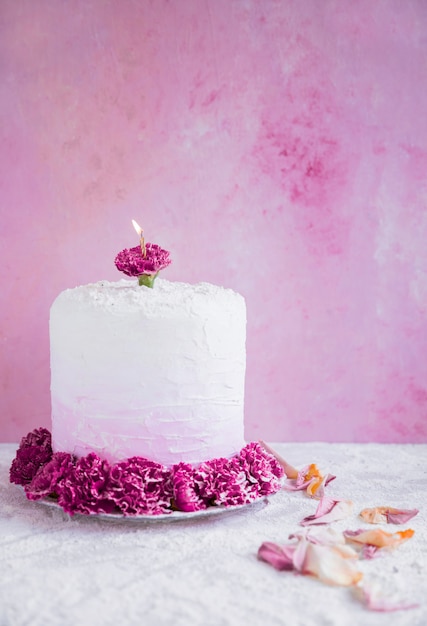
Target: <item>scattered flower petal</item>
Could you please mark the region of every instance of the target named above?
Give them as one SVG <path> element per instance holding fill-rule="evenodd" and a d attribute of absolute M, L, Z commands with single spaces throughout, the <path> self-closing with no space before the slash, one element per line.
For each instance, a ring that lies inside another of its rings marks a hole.
<path fill-rule="evenodd" d="M 378 548 L 393 548 L 401 544 L 409 539 L 414 535 L 414 531 L 412 529 L 408 529 L 394 533 L 388 533 L 380 529 L 376 529 L 364 531 L 366 530 L 349 531 L 351 530 L 344 531 L 344 535 L 347 540 L 359 544 L 364 544 L 377 547 Z"/>
<path fill-rule="evenodd" d="M 300 539 L 304 537 L 309 541 L 316 544 L 327 545 L 334 545 L 339 544 L 344 545 L 346 542 L 343 533 L 338 531 L 327 525 L 323 526 L 311 526 L 290 535 L 288 539 Z"/>
<path fill-rule="evenodd" d="M 291 482 L 284 485 L 284 489 L 291 491 L 305 490 L 310 497 L 315 498 L 321 498 L 324 494 L 324 489 L 330 482 L 336 478 L 336 476 L 329 474 L 323 476 L 320 472 L 316 464 L 311 464 L 301 469 L 297 474 L 297 475 Z"/>
<path fill-rule="evenodd" d="M 337 500 L 329 497 L 323 496 L 319 501 L 315 514 L 305 517 L 300 523 L 304 526 L 315 524 L 327 524 L 339 520 L 341 520 L 347 517 L 352 513 L 353 507 L 352 501 L 346 500 Z"/>
<path fill-rule="evenodd" d="M 280 571 L 294 569 L 293 557 L 297 546 L 280 546 L 271 542 L 264 542 L 260 547 L 258 551 L 258 559 L 262 560 L 270 564 L 276 569 Z"/>
<path fill-rule="evenodd" d="M 393 509 L 389 508 L 386 514 L 388 523 L 397 524 L 403 524 L 407 522 L 418 514 L 418 509 L 409 510 L 405 510 Z"/>
<path fill-rule="evenodd" d="M 323 497 L 325 493 L 325 487 L 332 481 L 336 478 L 336 476 L 328 473 L 328 474 L 321 478 L 322 479 L 317 479 L 312 481 L 307 488 L 307 494 L 311 497 L 319 499 Z"/>
<path fill-rule="evenodd" d="M 370 584 L 360 584 L 355 589 L 356 594 L 369 610 L 380 612 L 391 612 L 401 610 L 406 610 L 416 608 L 420 605 L 397 598 L 396 597 L 395 593 L 387 593 L 377 584 Z"/>
<path fill-rule="evenodd" d="M 369 560 L 375 558 L 381 554 L 380 552 L 380 548 L 377 547 L 372 545 L 366 544 L 362 546 L 361 555 L 361 557 L 366 560 Z"/>
<path fill-rule="evenodd" d="M 278 570 L 289 570 L 293 569 L 304 575 L 312 575 L 329 584 L 347 586 L 356 584 L 362 579 L 362 573 L 358 571 L 355 563 L 358 557 L 357 552 L 349 546 L 345 545 L 342 533 L 311 533 L 310 530 L 290 536 L 298 541 L 297 543 L 282 546 L 269 542 L 263 543 L 258 552 L 258 558 L 268 563 Z"/>
<path fill-rule="evenodd" d="M 346 558 L 352 558 L 357 559 L 359 555 L 355 549 L 347 544 L 343 533 L 335 530 L 329 526 L 310 526 L 305 531 L 307 540 L 312 543 L 321 545 L 332 546 L 342 554 Z"/>
<path fill-rule="evenodd" d="M 390 507 L 380 506 L 381 507 L 368 508 L 364 509 L 360 512 L 360 516 L 365 522 L 373 524 L 387 523 L 396 524 L 402 524 L 406 523 L 415 516 L 419 512 L 418 509 L 407 510 L 405 509 L 399 509 Z"/>
<path fill-rule="evenodd" d="M 349 586 L 357 584 L 362 579 L 362 574 L 357 568 L 354 556 L 343 553 L 339 546 L 324 546 L 307 542 L 306 553 L 302 573 L 314 575 L 323 582 L 330 584 L 344 586 Z"/>

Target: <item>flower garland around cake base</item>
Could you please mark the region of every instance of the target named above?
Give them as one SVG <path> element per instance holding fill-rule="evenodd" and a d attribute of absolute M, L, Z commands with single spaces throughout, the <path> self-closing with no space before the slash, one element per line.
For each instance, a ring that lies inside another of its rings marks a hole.
<path fill-rule="evenodd" d="M 196 467 L 184 462 L 168 467 L 141 457 L 133 457 L 112 465 L 94 453 L 78 458 L 65 452 L 52 452 L 51 435 L 47 429 L 39 428 L 23 437 L 10 469 L 10 482 L 23 486 L 28 499 L 35 500 L 50 498 L 55 500 L 68 514 L 82 514 L 157 515 L 176 511 L 191 512 L 214 506 L 226 507 L 246 504 L 279 491 L 284 471 L 277 459 L 257 442 L 248 443 L 237 455 L 230 459 L 218 458 L 204 462 Z"/>

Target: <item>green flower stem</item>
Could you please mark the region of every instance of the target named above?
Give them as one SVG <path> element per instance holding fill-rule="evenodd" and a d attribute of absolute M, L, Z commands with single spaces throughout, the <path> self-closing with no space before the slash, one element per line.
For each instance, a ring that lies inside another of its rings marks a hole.
<path fill-rule="evenodd" d="M 153 288 L 154 282 L 159 272 L 156 272 L 158 273 L 152 275 L 148 274 L 143 274 L 139 276 L 138 277 L 138 281 L 140 286 L 145 286 L 151 288 Z"/>

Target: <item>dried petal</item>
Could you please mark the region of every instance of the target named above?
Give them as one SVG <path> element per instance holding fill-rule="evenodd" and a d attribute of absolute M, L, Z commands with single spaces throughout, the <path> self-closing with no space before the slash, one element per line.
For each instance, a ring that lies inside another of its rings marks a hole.
<path fill-rule="evenodd" d="M 311 482 L 307 488 L 307 494 L 312 497 L 319 499 L 323 497 L 325 493 L 324 488 L 332 481 L 336 478 L 336 476 L 328 473 L 327 475 L 320 479 L 315 479 Z"/>
<path fill-rule="evenodd" d="M 287 570 L 291 570 L 294 568 L 293 557 L 296 547 L 295 545 L 281 546 L 271 542 L 264 542 L 260 547 L 258 551 L 258 558 L 270 564 L 276 569 L 280 571 Z"/>
<path fill-rule="evenodd" d="M 374 546 L 378 548 L 388 547 L 389 548 L 394 548 L 407 540 L 413 536 L 414 532 L 412 529 L 408 529 L 394 533 L 388 533 L 380 529 L 371 530 L 344 531 L 344 535 L 348 541 L 363 545 L 364 544 Z"/>
<path fill-rule="evenodd" d="M 352 513 L 353 505 L 352 501 L 346 500 L 337 500 L 324 496 L 320 500 L 315 513 L 312 515 L 305 517 L 300 523 L 304 526 L 315 524 L 325 524 L 346 518 Z"/>
<path fill-rule="evenodd" d="M 418 514 L 418 509 L 408 510 L 401 509 L 401 510 L 397 509 L 389 508 L 386 514 L 388 523 L 397 524 L 402 524 L 407 522 Z"/>
<path fill-rule="evenodd" d="M 372 524 L 386 523 L 399 524 L 404 524 L 414 517 L 419 512 L 416 508 L 411 510 L 392 508 L 393 507 L 379 506 L 381 507 L 367 508 L 360 512 L 360 516 L 365 521 Z"/>
<path fill-rule="evenodd" d="M 418 608 L 418 604 L 409 602 L 395 597 L 395 593 L 390 592 L 386 593 L 383 588 L 377 584 L 371 584 L 359 585 L 355 590 L 357 595 L 369 610 L 380 612 L 391 612 L 399 610 L 406 610 L 416 608 Z"/>
<path fill-rule="evenodd" d="M 294 569 L 302 574 L 317 576 L 321 581 L 331 584 L 347 586 L 355 584 L 361 579 L 362 575 L 357 569 L 355 563 L 358 557 L 357 551 L 344 543 L 345 539 L 341 533 L 337 533 L 329 529 L 310 529 L 289 536 L 296 539 L 298 543 L 281 546 L 268 542 L 263 543 L 258 552 L 258 557 L 279 570 L 287 570 Z"/>
<path fill-rule="evenodd" d="M 289 539 L 295 538 L 300 540 L 303 536 L 309 541 L 316 544 L 327 545 L 336 545 L 338 544 L 345 545 L 345 539 L 343 533 L 335 530 L 330 526 L 324 526 L 312 526 L 297 532 L 290 535 Z"/>
<path fill-rule="evenodd" d="M 303 567 L 303 573 L 315 575 L 323 582 L 335 585 L 349 586 L 357 584 L 362 579 L 362 574 L 357 568 L 354 556 L 343 552 L 340 546 L 324 546 L 307 542 L 306 556 Z"/>
<path fill-rule="evenodd" d="M 380 555 L 380 548 L 379 548 L 375 546 L 366 544 L 367 545 L 363 545 L 361 552 L 361 556 L 363 559 L 368 560 L 375 558 Z"/>
<path fill-rule="evenodd" d="M 306 561 L 307 550 L 309 543 L 306 538 L 307 537 L 303 535 L 299 537 L 299 539 L 293 557 L 293 561 L 295 569 L 300 572 L 304 574 L 304 565 Z"/>
<path fill-rule="evenodd" d="M 292 483 L 285 483 L 283 489 L 291 491 L 306 490 L 309 496 L 315 498 L 321 498 L 324 494 L 324 489 L 330 482 L 336 478 L 334 475 L 328 474 L 324 476 L 321 474 L 316 464 L 311 464 L 301 469 L 293 479 Z M 293 468 L 294 471 L 297 471 Z"/>

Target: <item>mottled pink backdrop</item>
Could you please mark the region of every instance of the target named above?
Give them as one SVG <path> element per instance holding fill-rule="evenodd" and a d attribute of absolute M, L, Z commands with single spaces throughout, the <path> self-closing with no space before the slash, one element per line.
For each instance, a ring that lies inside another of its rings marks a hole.
<path fill-rule="evenodd" d="M 52 301 L 62 289 L 101 279 L 119 279 L 112 260 L 120 249 L 138 244 L 130 219 L 141 222 L 147 238 L 171 250 L 174 261 L 163 277 L 192 282 L 205 280 L 234 288 L 246 297 L 248 310 L 246 428 L 247 439 L 412 442 L 427 442 L 427 4 L 421 0 L 139 0 L 2 0 L 0 10 L 1 99 L 1 241 L 2 263 L 0 440 L 15 441 L 34 426 L 50 426 L 48 314 Z"/>

